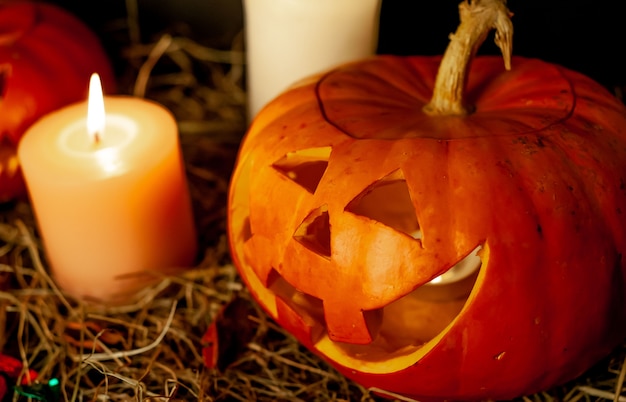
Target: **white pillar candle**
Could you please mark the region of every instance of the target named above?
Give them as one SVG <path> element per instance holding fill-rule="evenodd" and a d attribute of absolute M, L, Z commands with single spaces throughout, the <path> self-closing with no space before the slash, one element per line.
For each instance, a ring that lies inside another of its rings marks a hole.
<path fill-rule="evenodd" d="M 378 31 L 381 0 L 244 0 L 247 66 L 248 116 L 252 119 L 262 107 L 290 85 L 300 79 L 342 63 L 367 57 L 375 53 L 378 40 Z"/>
<path fill-rule="evenodd" d="M 27 130 L 19 145 L 18 154 L 52 274 L 58 285 L 74 297 L 117 304 L 158 278 L 158 272 L 193 265 L 196 252 L 196 237 L 190 200 L 179 146 L 177 126 L 172 114 L 160 105 L 143 99 L 128 97 L 104 97 L 105 116 L 89 108 L 91 134 L 87 128 L 88 103 L 83 102 L 66 107 L 45 116 Z"/>

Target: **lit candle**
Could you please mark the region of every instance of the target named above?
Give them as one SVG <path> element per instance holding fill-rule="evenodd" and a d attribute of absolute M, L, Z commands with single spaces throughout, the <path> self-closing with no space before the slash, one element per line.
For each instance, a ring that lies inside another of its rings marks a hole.
<path fill-rule="evenodd" d="M 119 303 L 158 278 L 158 274 L 192 265 L 196 256 L 197 244 L 190 199 L 178 139 L 177 125 L 171 113 L 158 104 L 138 98 L 126 97 L 104 97 L 97 78 L 94 85 L 90 85 L 90 99 L 64 108 L 43 117 L 27 130 L 19 145 L 18 154 L 52 274 L 58 285 L 70 294 L 80 298 L 110 303 Z"/>
<path fill-rule="evenodd" d="M 375 53 L 378 40 L 378 31 L 381 0 L 244 0 L 247 64 L 248 114 L 251 119 L 268 102 L 289 86 L 300 79 L 342 63 L 366 57 Z"/>

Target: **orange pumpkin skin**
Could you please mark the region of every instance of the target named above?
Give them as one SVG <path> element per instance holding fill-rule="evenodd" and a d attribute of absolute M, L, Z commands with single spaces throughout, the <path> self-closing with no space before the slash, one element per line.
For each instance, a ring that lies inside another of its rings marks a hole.
<path fill-rule="evenodd" d="M 466 93 L 476 112 L 464 117 L 431 117 L 422 112 L 432 93 L 440 58 L 377 56 L 304 80 L 275 99 L 256 118 L 243 141 L 231 183 L 229 199 L 229 238 L 233 259 L 250 291 L 268 313 L 301 342 L 348 377 L 384 395 L 429 400 L 508 399 L 543 390 L 578 376 L 613 349 L 626 336 L 626 109 L 600 85 L 581 74 L 534 59 L 514 58 L 511 71 L 504 71 L 500 58 L 479 56 L 471 66 Z M 372 351 L 367 344 L 377 336 L 366 312 L 378 311 L 391 317 L 385 306 L 427 284 L 479 245 L 483 246 L 478 277 L 460 311 L 439 333 L 414 345 L 410 339 L 387 355 Z M 405 182 L 423 236 L 419 240 L 372 218 L 355 212 L 354 205 L 386 177 Z"/>
<path fill-rule="evenodd" d="M 25 193 L 25 188 L 16 154 L 17 146 L 25 130 L 41 116 L 68 104 L 86 99 L 89 76 L 95 72 L 99 73 L 106 92 L 115 92 L 115 79 L 110 62 L 96 35 L 80 20 L 59 7 L 42 2 L 20 1 L 5 1 L 0 4 L 0 202 L 10 200 Z"/>

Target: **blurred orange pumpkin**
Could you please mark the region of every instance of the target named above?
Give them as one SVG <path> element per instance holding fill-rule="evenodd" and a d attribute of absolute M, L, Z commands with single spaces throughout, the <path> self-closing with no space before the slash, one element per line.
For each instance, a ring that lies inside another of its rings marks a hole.
<path fill-rule="evenodd" d="M 16 154 L 17 145 L 25 130 L 42 115 L 73 102 L 86 99 L 89 77 L 94 72 L 99 72 L 107 92 L 115 92 L 115 80 L 110 62 L 97 36 L 79 19 L 63 9 L 46 2 L 16 1 L 0 2 L 0 202 L 11 200 L 26 193 Z"/>
<path fill-rule="evenodd" d="M 486 35 L 463 24 L 483 17 L 484 8 L 502 1 L 476 0 L 461 5 L 462 22 L 444 58 L 381 56 L 343 66 L 303 81 L 273 100 L 256 118 L 244 139 L 231 183 L 228 209 L 229 237 L 233 259 L 252 294 L 277 322 L 348 377 L 382 395 L 423 400 L 509 399 L 549 388 L 578 376 L 624 340 L 626 328 L 626 108 L 597 83 L 579 73 L 534 59 L 513 58 L 509 72 L 496 57 L 476 57 L 467 75 L 452 53 L 466 61 L 473 59 L 476 43 Z M 506 56 L 510 48 L 507 9 L 498 6 L 492 24 Z"/>

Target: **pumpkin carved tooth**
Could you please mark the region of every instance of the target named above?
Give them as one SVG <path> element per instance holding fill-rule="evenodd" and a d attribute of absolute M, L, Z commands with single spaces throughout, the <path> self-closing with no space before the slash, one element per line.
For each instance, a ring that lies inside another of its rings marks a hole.
<path fill-rule="evenodd" d="M 433 287 L 430 283 L 421 287 L 382 308 L 366 311 L 340 312 L 334 315 L 327 313 L 337 311 L 332 300 L 324 301 L 297 289 L 287 281 L 273 268 L 268 276 L 267 287 L 277 295 L 291 308 L 300 315 L 311 329 L 313 344 L 326 336 L 334 342 L 341 343 L 339 347 L 344 356 L 338 359 L 349 359 L 349 356 L 375 360 L 384 352 L 389 354 L 414 352 L 437 335 L 458 315 L 465 304 L 476 281 L 481 261 L 476 253 L 484 247 L 480 245 L 450 269 L 460 266 L 469 271 L 455 277 L 455 280 L 445 280 Z M 355 317 L 355 320 L 346 321 L 345 317 Z"/>

